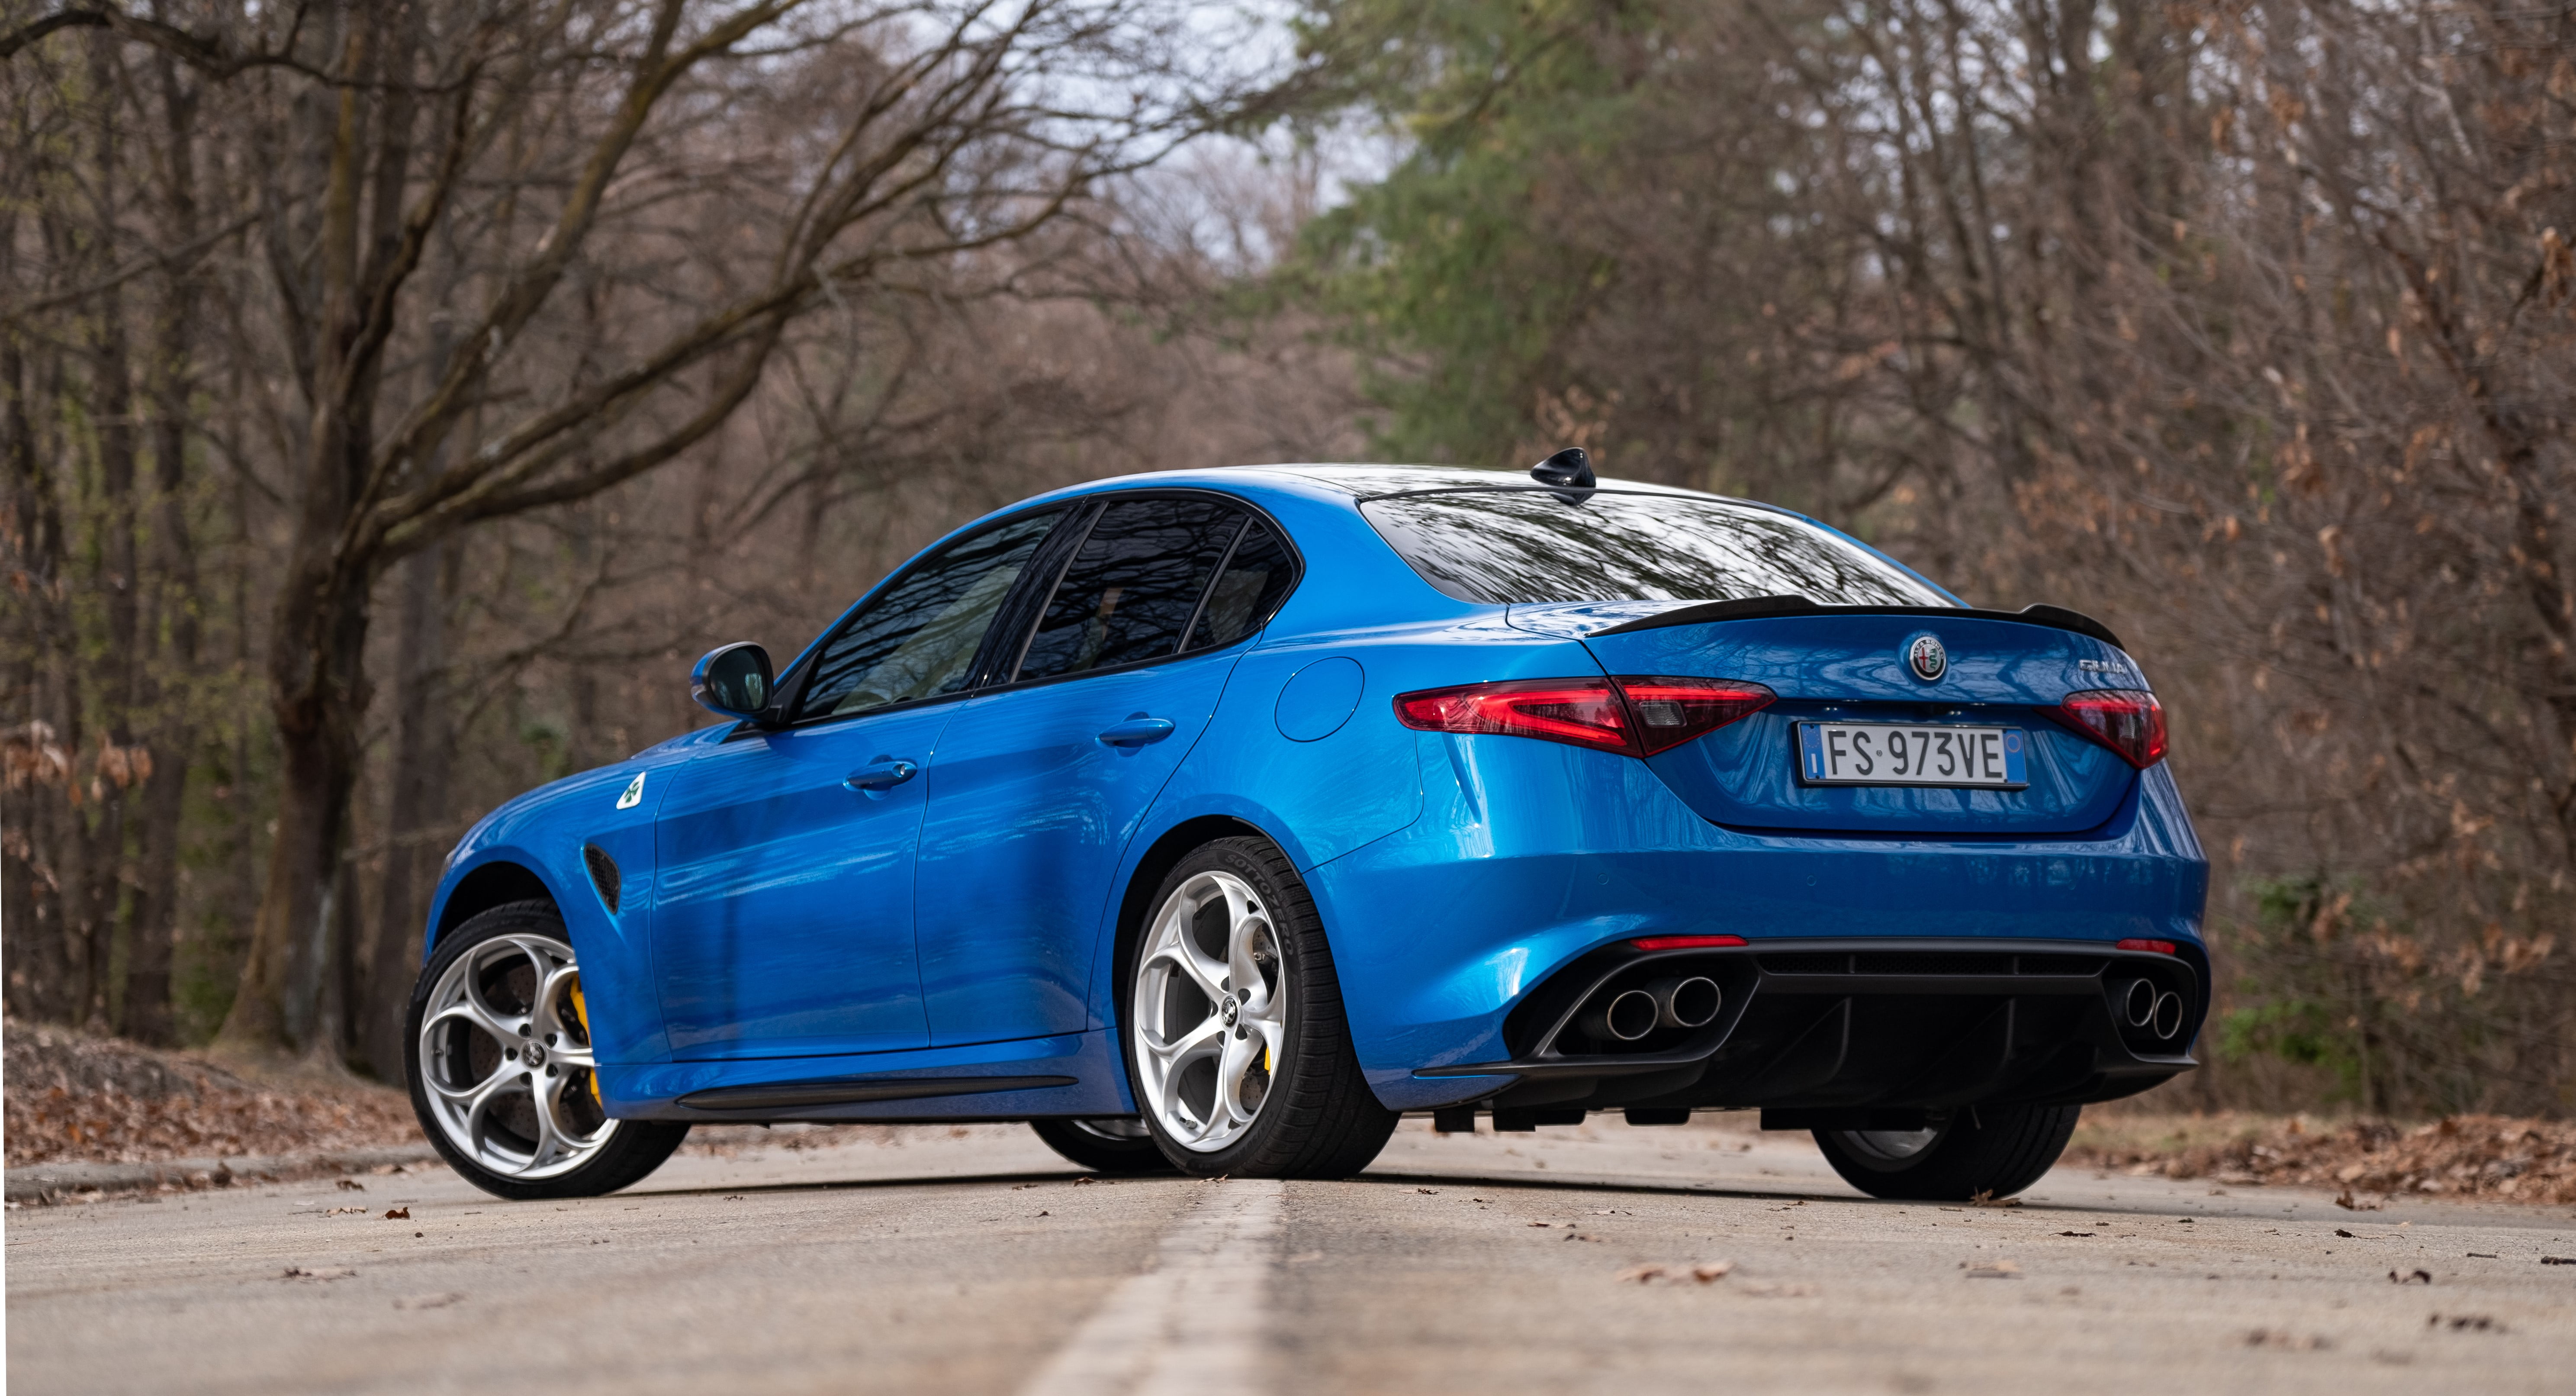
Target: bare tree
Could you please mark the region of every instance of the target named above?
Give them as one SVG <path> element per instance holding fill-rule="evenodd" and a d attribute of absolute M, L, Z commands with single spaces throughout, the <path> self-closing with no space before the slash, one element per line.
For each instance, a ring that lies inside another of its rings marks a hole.
<path fill-rule="evenodd" d="M 268 691 L 283 764 L 275 835 L 243 977 L 219 1042 L 234 1052 L 335 1051 L 334 995 L 324 993 L 369 687 L 365 658 L 376 581 L 392 564 L 487 522 L 583 499 L 662 466 L 709 439 L 761 385 L 792 325 L 818 308 L 1026 238 L 1082 202 L 1102 178 L 1149 163 L 1206 122 L 1218 94 L 1172 61 L 1168 21 L 1139 3 L 713 4 L 576 1 L 511 10 L 420 2 L 213 9 L 188 26 L 104 6 L 67 7 L 0 36 L 0 58 L 67 31 L 104 30 L 225 85 L 233 136 L 259 154 L 246 188 L 269 278 L 240 320 L 280 349 L 292 373 L 265 407 L 286 454 L 281 492 L 292 522 L 268 623 Z M 655 232 L 670 208 L 692 204 L 732 214 L 713 242 L 678 248 Z M 421 273 L 440 239 L 470 271 L 442 303 L 424 294 Z M 751 159 L 730 139 L 745 123 L 767 127 Z M 425 363 L 425 327 L 445 321 L 446 351 Z M 658 258 L 655 280 L 620 280 L 619 268 Z"/>

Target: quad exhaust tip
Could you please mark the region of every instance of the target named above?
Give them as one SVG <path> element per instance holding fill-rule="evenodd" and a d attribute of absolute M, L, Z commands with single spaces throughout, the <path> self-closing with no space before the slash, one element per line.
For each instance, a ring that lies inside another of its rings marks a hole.
<path fill-rule="evenodd" d="M 1585 1032 L 1597 1040 L 1635 1042 L 1662 1028 L 1695 1029 L 1715 1021 L 1723 1005 L 1723 993 L 1715 981 L 1704 976 L 1662 978 L 1640 989 L 1625 989 L 1587 1012 L 1580 1022 Z"/>

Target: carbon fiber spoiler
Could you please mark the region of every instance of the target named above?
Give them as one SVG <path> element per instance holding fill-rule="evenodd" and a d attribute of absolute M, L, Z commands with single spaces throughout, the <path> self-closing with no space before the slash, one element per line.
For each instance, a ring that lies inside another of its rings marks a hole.
<path fill-rule="evenodd" d="M 2037 625 L 2084 635 L 2126 651 L 2118 636 L 2101 622 L 2074 610 L 2036 603 L 2016 612 L 1967 608 L 1891 605 L 1821 605 L 1801 595 L 1775 595 L 1689 605 L 1606 628 L 1592 635 L 1605 636 L 1685 625 L 1735 620 L 1806 615 L 1913 615 L 1932 618 L 1961 618 L 2004 621 Z"/>

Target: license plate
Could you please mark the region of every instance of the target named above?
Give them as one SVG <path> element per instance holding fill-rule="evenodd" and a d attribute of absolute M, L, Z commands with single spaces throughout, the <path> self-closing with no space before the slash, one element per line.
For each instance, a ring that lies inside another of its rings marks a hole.
<path fill-rule="evenodd" d="M 1800 783 L 1810 785 L 1934 786 L 2000 789 L 2026 788 L 2026 733 L 2016 728 L 1917 724 L 1840 723 L 1798 723 Z"/>

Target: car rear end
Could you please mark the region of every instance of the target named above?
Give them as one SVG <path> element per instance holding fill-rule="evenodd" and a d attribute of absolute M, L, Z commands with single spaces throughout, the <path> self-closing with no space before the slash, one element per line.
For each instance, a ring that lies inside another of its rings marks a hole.
<path fill-rule="evenodd" d="M 2067 611 L 1979 612 L 1862 544 L 1792 514 L 1705 496 L 1612 490 L 1430 490 L 1361 502 L 1361 513 L 1425 579 L 1457 599 L 1502 606 L 1513 631 L 1565 641 L 1552 673 L 1496 680 L 1473 671 L 1391 697 L 1395 720 L 1417 732 L 1425 810 L 1412 826 L 1317 871 L 1319 889 L 1382 932 L 1337 953 L 1374 1084 L 1390 1104 L 1491 1110 L 1506 1127 L 1573 1120 L 1589 1109 L 1624 1108 L 1637 1122 L 1676 1122 L 1694 1108 L 1762 1108 L 1770 1125 L 1900 1131 L 1983 1105 L 2071 1104 L 2133 1094 L 2184 1070 L 2207 1003 L 2208 963 L 2198 937 L 2207 869 L 2166 764 L 2163 714 L 2144 676 L 2104 627 Z"/>

